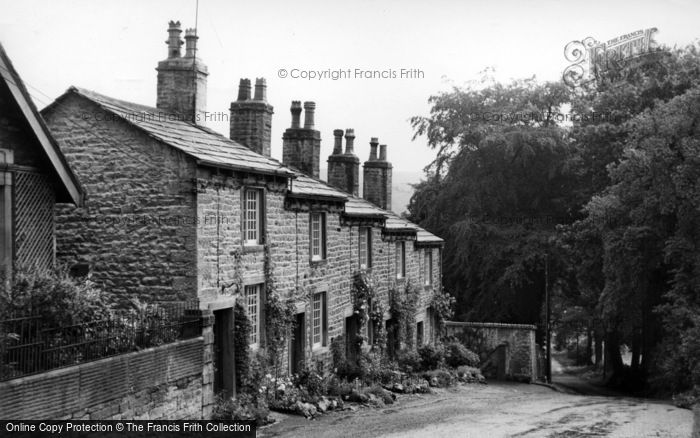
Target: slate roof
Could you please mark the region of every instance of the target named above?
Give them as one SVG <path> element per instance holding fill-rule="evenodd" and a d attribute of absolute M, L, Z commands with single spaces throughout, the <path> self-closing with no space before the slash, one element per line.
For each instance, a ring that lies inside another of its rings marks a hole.
<path fill-rule="evenodd" d="M 0 45 L 0 77 L 9 89 L 9 93 L 18 105 L 19 109 L 27 123 L 30 131 L 34 136 L 48 162 L 51 164 L 53 173 L 61 183 L 56 186 L 56 201 L 61 202 L 70 202 L 81 206 L 83 194 L 79 182 L 69 167 L 65 158 L 33 102 L 21 78 L 15 69 L 1 44 Z"/>
<path fill-rule="evenodd" d="M 88 99 L 95 103 L 105 110 L 120 117 L 155 138 L 197 159 L 200 164 L 246 171 L 277 175 L 293 178 L 295 174 L 292 170 L 284 166 L 277 160 L 261 155 L 234 141 L 208 128 L 181 120 L 156 108 L 115 99 L 92 91 L 76 87 L 72 87 L 51 105 L 47 109 L 56 104 L 65 96 L 70 93 L 75 93 Z"/>
<path fill-rule="evenodd" d="M 292 169 L 295 173 L 296 177 L 291 183 L 291 188 L 290 193 L 295 196 L 299 197 L 330 198 L 345 201 L 351 196 L 346 193 L 333 187 L 322 181 L 308 176 L 299 171 Z"/>
<path fill-rule="evenodd" d="M 416 242 L 441 243 L 442 239 L 391 212 L 383 210 L 365 199 L 353 196 L 331 186 L 325 182 L 308 176 L 298 170 L 285 166 L 275 159 L 261 155 L 234 141 L 208 128 L 173 117 L 156 108 L 116 99 L 88 90 L 72 86 L 66 93 L 44 110 L 46 111 L 70 93 L 75 93 L 86 98 L 95 103 L 105 110 L 122 118 L 153 137 L 197 159 L 200 164 L 282 176 L 292 179 L 289 193 L 293 196 L 307 198 L 319 198 L 345 202 L 345 213 L 350 216 L 384 218 L 386 231 L 416 233 Z"/>

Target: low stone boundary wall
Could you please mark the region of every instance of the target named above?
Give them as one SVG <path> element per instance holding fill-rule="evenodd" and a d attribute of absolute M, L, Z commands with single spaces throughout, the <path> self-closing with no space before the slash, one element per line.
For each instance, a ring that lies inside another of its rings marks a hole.
<path fill-rule="evenodd" d="M 84 419 L 200 419 L 204 410 L 202 383 L 204 337 L 198 337 L 137 352 L 111 357 L 96 361 L 11 380 L 0 383 L 0 416 L 4 419 Z"/>
<path fill-rule="evenodd" d="M 463 342 L 466 346 L 479 354 L 482 359 L 495 364 L 498 370 L 497 378 L 501 378 L 533 382 L 537 379 L 537 353 L 535 339 L 536 326 L 532 325 L 491 323 L 463 322 L 454 322 L 450 321 L 445 323 L 445 334 L 449 337 L 454 337 Z"/>

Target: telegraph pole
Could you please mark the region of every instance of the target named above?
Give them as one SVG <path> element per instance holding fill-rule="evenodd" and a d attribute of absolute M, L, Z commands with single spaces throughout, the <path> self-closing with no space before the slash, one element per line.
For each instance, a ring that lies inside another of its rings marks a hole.
<path fill-rule="evenodd" d="M 545 334 L 546 352 L 545 375 L 546 382 L 551 384 L 551 343 L 550 310 L 551 300 L 549 289 L 548 266 L 548 255 L 546 252 L 545 257 Z"/>

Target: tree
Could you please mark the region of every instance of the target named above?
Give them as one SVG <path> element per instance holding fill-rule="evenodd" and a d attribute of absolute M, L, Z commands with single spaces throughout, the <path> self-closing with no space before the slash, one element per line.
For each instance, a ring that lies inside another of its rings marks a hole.
<path fill-rule="evenodd" d="M 533 78 L 504 85 L 485 80 L 464 90 L 457 88 L 430 98 L 433 105 L 430 117 L 416 117 L 412 121 L 417 136 L 426 135 L 430 146 L 437 150 L 437 158 L 427 169 L 427 178 L 418 185 L 409 205 L 410 218 L 445 238 L 444 267 L 444 284 L 457 297 L 457 316 L 462 319 L 530 323 L 539 322 L 544 288 L 544 258 L 551 249 L 551 240 L 556 222 L 571 222 L 569 162 L 572 151 L 566 139 L 566 130 L 557 124 L 556 115 L 568 98 L 568 90 L 559 83 L 538 84 Z M 551 268 L 558 269 L 556 261 Z"/>

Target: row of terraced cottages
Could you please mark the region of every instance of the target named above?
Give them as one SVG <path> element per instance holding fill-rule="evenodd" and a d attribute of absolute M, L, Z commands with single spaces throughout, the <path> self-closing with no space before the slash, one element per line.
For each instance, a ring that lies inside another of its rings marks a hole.
<path fill-rule="evenodd" d="M 206 110 L 207 68 L 196 55 L 197 36 L 189 30 L 185 33 L 186 53 L 181 54 L 180 23 L 170 22 L 167 59 L 158 63 L 157 107 L 133 104 L 73 86 L 41 112 L 84 193 L 84 205 L 62 205 L 56 212 L 56 256 L 78 271 L 87 272 L 119 301 L 198 301 L 201 310 L 213 312 L 215 369 L 214 390 L 234 390 L 232 353 L 233 305 L 238 301 L 246 307 L 252 326 L 249 342 L 253 349 L 264 347 L 266 298 L 272 285 L 280 297 L 295 304 L 297 325 L 284 356 L 292 373 L 306 366 L 331 368 L 330 341 L 354 330 L 353 280 L 359 271 L 370 272 L 385 311 L 384 324 L 391 329 L 388 298 L 389 290 L 403 290 L 409 284 L 420 289 L 414 334 L 417 345 L 436 337 L 434 317 L 428 305 L 434 290 L 441 287 L 441 239 L 391 212 L 391 165 L 386 159 L 386 146 L 370 139 L 370 155 L 363 167 L 363 197 L 359 197 L 360 161 L 354 152 L 354 130 L 334 131 L 334 152 L 328 159 L 328 182 L 319 180 L 321 135 L 314 127 L 314 102 L 305 102 L 303 124 L 301 102 L 291 102 L 291 125 L 283 135 L 283 162 L 270 157 L 272 106 L 267 102 L 265 79 L 241 80 L 237 100 L 231 103 L 230 139 L 199 124 Z"/>

